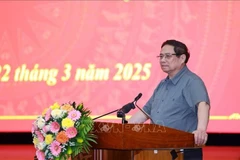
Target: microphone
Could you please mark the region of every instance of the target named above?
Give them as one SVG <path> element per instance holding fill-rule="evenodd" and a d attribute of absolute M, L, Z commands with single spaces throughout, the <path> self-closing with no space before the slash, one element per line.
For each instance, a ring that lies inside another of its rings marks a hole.
<path fill-rule="evenodd" d="M 125 105 L 119 110 L 118 109 L 117 116 L 118 117 L 124 117 L 126 112 L 127 114 L 130 110 L 135 108 L 135 107 L 133 103 L 129 103 Z"/>
<path fill-rule="evenodd" d="M 129 103 L 123 106 L 120 110 L 124 113 L 128 113 L 131 109 L 135 109 L 135 106 L 132 101 L 131 103 Z"/>
<path fill-rule="evenodd" d="M 135 109 L 135 107 L 134 102 L 136 102 L 141 98 L 142 94 L 143 93 L 139 93 L 137 97 L 135 97 L 134 101 L 125 105 L 117 112 L 117 117 L 123 117 L 125 113 L 128 113 L 131 109 Z"/>
<path fill-rule="evenodd" d="M 137 101 L 142 97 L 142 93 L 139 93 L 137 97 L 135 97 L 134 101 L 136 102 Z"/>

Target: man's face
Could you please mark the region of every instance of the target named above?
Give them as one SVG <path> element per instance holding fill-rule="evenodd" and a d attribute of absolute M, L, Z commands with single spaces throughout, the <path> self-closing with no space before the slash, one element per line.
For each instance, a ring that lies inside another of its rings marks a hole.
<path fill-rule="evenodd" d="M 181 70 L 183 65 L 184 61 L 185 58 L 181 56 L 186 56 L 184 55 L 179 56 L 181 57 L 177 57 L 175 52 L 174 51 L 174 47 L 170 45 L 166 45 L 162 47 L 159 57 L 160 59 L 160 64 L 162 71 L 169 74 L 170 78 L 172 77 Z"/>

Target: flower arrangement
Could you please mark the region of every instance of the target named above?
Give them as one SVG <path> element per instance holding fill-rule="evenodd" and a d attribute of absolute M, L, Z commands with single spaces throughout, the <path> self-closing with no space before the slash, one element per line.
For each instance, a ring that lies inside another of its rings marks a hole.
<path fill-rule="evenodd" d="M 33 142 L 36 149 L 36 155 L 39 160 L 65 160 L 71 157 L 72 158 L 81 153 L 88 153 L 91 146 L 89 142 L 93 142 L 96 143 L 95 139 L 96 135 L 91 132 L 93 128 L 93 121 L 90 116 L 90 110 L 84 108 L 83 103 L 78 105 L 74 102 L 72 103 L 68 103 L 60 105 L 57 103 L 55 103 L 51 106 L 43 111 L 42 115 L 37 117 L 37 118 L 33 123 L 32 130 Z"/>

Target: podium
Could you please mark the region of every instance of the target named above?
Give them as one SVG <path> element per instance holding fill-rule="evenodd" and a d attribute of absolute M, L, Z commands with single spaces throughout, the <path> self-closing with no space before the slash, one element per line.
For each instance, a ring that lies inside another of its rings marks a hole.
<path fill-rule="evenodd" d="M 152 124 L 123 124 L 103 122 L 94 122 L 94 134 L 97 135 L 97 144 L 92 144 L 92 151 L 88 154 L 79 154 L 74 160 L 134 160 L 150 160 L 154 159 L 161 160 L 172 160 L 172 155 L 169 153 L 173 150 L 178 151 L 181 149 L 186 149 L 195 148 L 194 141 L 194 135 L 190 133 L 166 127 L 160 125 Z M 183 160 L 183 154 L 179 151 L 177 160 Z"/>

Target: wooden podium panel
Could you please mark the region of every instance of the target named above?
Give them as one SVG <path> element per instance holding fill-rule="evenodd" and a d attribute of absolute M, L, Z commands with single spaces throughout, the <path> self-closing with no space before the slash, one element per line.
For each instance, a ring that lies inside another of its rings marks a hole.
<path fill-rule="evenodd" d="M 174 129 L 153 124 L 124 124 L 99 122 L 95 122 L 93 131 L 96 136 L 97 134 L 97 144 L 92 144 L 93 148 L 90 154 L 86 155 L 81 154 L 74 158 L 74 160 L 150 160 L 154 159 L 163 160 L 173 159 L 170 153 L 174 148 L 177 152 L 179 149 L 190 148 L 194 148 L 194 136 L 193 134 Z M 183 160 L 183 154 L 178 152 L 178 158 L 175 160 Z"/>
<path fill-rule="evenodd" d="M 144 150 L 140 151 L 134 151 L 134 159 L 132 160 L 172 160 L 172 157 L 170 153 L 171 150 Z M 179 157 L 174 160 L 183 160 L 183 154 L 181 153 L 177 153 L 178 156 Z"/>
<path fill-rule="evenodd" d="M 172 157 L 170 153 L 171 150 L 129 150 L 109 150 L 103 149 L 105 150 L 99 149 L 94 149 L 96 150 L 92 150 L 90 154 L 84 154 L 86 155 L 80 154 L 73 159 L 76 160 L 156 160 L 172 160 Z M 177 160 L 183 160 L 183 155 L 182 153 L 178 153 L 178 158 L 175 159 Z"/>
<path fill-rule="evenodd" d="M 144 149 L 173 149 L 190 148 L 194 147 L 194 135 L 190 133 L 170 128 L 154 124 L 121 124 L 115 123 L 95 122 L 94 127 L 94 134 L 96 134 L 98 138 L 97 140 L 98 144 L 93 144 L 93 149 L 107 149 L 134 150 L 139 149 L 143 150 Z"/>

